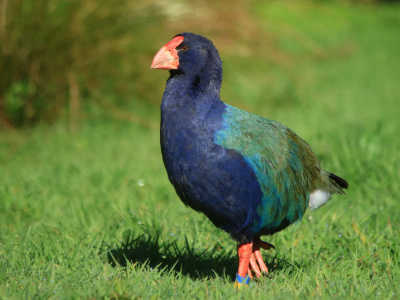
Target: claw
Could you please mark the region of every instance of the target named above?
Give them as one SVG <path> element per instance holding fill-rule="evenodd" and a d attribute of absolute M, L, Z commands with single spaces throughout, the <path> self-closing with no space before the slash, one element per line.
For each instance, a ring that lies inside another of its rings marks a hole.
<path fill-rule="evenodd" d="M 266 250 L 270 250 L 272 247 L 275 251 L 275 246 L 269 243 L 262 241 L 259 239 L 258 241 L 261 248 L 265 249 Z"/>
<path fill-rule="evenodd" d="M 255 252 L 254 250 L 254 254 L 256 258 L 257 262 L 261 269 L 264 274 L 268 274 L 268 269 L 263 260 L 260 250 L 256 250 Z"/>
<path fill-rule="evenodd" d="M 248 276 L 251 278 L 249 279 L 253 279 L 253 276 L 249 267 L 248 272 Z"/>
<path fill-rule="evenodd" d="M 261 276 L 261 272 L 256 262 L 255 256 L 253 252 L 251 255 L 250 262 L 250 266 L 249 271 L 250 269 L 251 268 L 255 273 L 257 278 L 259 278 Z M 251 271 L 250 272 L 251 274 Z"/>

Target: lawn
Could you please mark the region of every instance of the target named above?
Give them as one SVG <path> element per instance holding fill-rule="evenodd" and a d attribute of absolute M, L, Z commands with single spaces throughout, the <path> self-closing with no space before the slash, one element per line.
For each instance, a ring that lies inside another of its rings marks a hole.
<path fill-rule="evenodd" d="M 362 7 L 312 3 L 299 5 L 294 2 L 270 3 L 254 7 L 254 14 L 275 38 L 284 55 L 279 63 L 252 59 L 251 55 L 221 55 L 224 62 L 224 80 L 221 97 L 225 102 L 286 124 L 310 144 L 325 168 L 348 180 L 350 187 L 346 196 L 336 196 L 328 205 L 314 212 L 308 211 L 302 221 L 265 240 L 275 245 L 276 250 L 262 252 L 270 270 L 269 277 L 251 281 L 250 286 L 238 291 L 232 287 L 237 269 L 236 243 L 225 233 L 215 228 L 208 219 L 183 205 L 169 182 L 161 159 L 158 128 L 150 129 L 124 120 L 89 117 L 81 122 L 79 131 L 71 135 L 64 121 L 51 125 L 42 124 L 34 128 L 0 133 L 0 299 L 17 299 L 237 299 L 372 298 L 400 298 L 400 134 L 400 6 L 388 5 Z M 150 114 L 151 121 L 158 122 L 158 108 L 138 106 L 135 114 Z"/>

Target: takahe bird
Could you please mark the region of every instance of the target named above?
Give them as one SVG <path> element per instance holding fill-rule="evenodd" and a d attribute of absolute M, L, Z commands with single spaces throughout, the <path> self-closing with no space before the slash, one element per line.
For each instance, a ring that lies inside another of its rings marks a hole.
<path fill-rule="evenodd" d="M 183 203 L 193 209 L 206 215 L 214 225 L 230 234 L 232 238 L 238 241 L 239 269 L 236 278 L 236 286 L 248 283 L 253 271 L 258 278 L 263 273 L 269 272 L 260 254 L 260 248 L 269 249 L 274 246 L 259 239 L 264 235 L 271 235 L 284 229 L 297 220 L 301 220 L 308 206 L 313 210 L 327 203 L 334 193 L 344 194 L 343 189 L 348 187 L 348 183 L 343 179 L 321 168 L 318 159 L 308 144 L 287 127 L 279 123 L 250 113 L 226 104 L 220 100 L 220 91 L 222 80 L 222 62 L 217 50 L 211 41 L 204 37 L 191 33 L 183 33 L 174 37 L 171 41 L 161 48 L 154 58 L 151 68 L 171 70 L 163 96 L 161 107 L 161 144 L 162 156 L 169 179 Z"/>

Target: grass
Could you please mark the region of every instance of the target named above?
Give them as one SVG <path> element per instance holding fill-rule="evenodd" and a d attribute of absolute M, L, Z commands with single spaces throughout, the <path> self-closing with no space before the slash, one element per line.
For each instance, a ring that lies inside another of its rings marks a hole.
<path fill-rule="evenodd" d="M 346 178 L 351 183 L 347 195 L 335 198 L 326 206 L 314 212 L 307 212 L 302 221 L 265 240 L 277 246 L 275 251 L 263 253 L 271 274 L 268 278 L 253 280 L 250 287 L 236 291 L 232 286 L 237 267 L 236 244 L 225 233 L 217 229 L 203 216 L 185 207 L 177 197 L 167 178 L 160 155 L 158 130 L 144 128 L 127 122 L 88 118 L 77 133 L 69 134 L 63 122 L 30 130 L 0 133 L 0 299 L 75 299 L 253 299 L 356 298 L 398 298 L 400 294 L 400 205 L 398 200 L 400 173 L 399 105 L 400 49 L 398 6 L 366 7 L 307 4 L 299 5 L 293 2 L 259 5 L 254 12 L 260 19 L 268 19 L 268 29 L 276 33 L 280 45 L 288 54 L 280 66 L 246 57 L 224 56 L 225 75 L 222 97 L 226 102 L 284 123 L 309 142 L 319 157 L 324 168 Z"/>

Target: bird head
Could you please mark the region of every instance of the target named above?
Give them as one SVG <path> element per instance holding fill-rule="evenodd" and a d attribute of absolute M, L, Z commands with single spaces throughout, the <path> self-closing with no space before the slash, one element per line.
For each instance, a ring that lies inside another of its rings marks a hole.
<path fill-rule="evenodd" d="M 193 74 L 198 74 L 207 71 L 204 69 L 209 69 L 208 63 L 213 65 L 213 70 L 216 66 L 223 67 L 217 50 L 210 40 L 202 36 L 192 33 L 182 33 L 177 35 L 169 42 L 160 49 L 155 56 L 151 65 L 152 69 L 178 70 L 180 73 L 184 73 L 188 75 Z"/>

